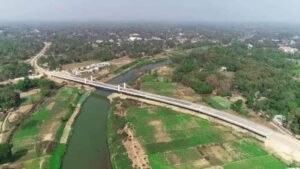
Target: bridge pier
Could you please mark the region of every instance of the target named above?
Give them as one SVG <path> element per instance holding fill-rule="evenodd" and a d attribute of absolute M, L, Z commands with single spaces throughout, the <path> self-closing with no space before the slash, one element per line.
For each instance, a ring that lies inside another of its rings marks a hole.
<path fill-rule="evenodd" d="M 93 76 L 91 74 L 90 78 L 92 82 L 93 80 Z"/>
<path fill-rule="evenodd" d="M 126 83 L 123 83 L 123 88 L 126 89 Z"/>
<path fill-rule="evenodd" d="M 120 92 L 120 85 L 118 85 L 118 92 Z"/>
<path fill-rule="evenodd" d="M 84 81 L 85 85 L 87 83 L 87 79 L 85 77 Z"/>

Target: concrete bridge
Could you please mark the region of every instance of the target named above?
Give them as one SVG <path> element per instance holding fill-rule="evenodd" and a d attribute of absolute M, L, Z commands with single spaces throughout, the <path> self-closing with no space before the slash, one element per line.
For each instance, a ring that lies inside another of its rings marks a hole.
<path fill-rule="evenodd" d="M 247 119 L 225 112 L 217 110 L 207 106 L 201 105 L 186 101 L 164 96 L 127 88 L 125 84 L 121 85 L 114 85 L 95 81 L 94 82 L 92 78 L 88 79 L 77 77 L 59 72 L 47 72 L 47 75 L 57 78 L 78 83 L 108 90 L 115 92 L 124 93 L 124 94 L 147 99 L 160 102 L 194 111 L 220 120 L 249 131 L 264 138 L 267 147 L 271 147 L 278 154 L 284 159 L 291 161 L 295 161 L 300 162 L 300 141 L 290 136 L 282 134 L 271 129 L 267 127 L 256 123 Z"/>
<path fill-rule="evenodd" d="M 45 43 L 45 46 L 40 53 L 33 58 L 31 62 L 37 72 L 41 74 L 45 74 L 49 76 L 61 79 L 78 83 L 108 90 L 138 97 L 152 100 L 187 109 L 221 120 L 249 131 L 258 135 L 265 138 L 265 142 L 267 147 L 269 147 L 285 160 L 291 161 L 295 161 L 300 162 L 300 141 L 289 135 L 282 134 L 267 127 L 256 123 L 250 120 L 240 117 L 236 115 L 214 109 L 209 107 L 178 99 L 145 92 L 133 89 L 126 88 L 126 86 L 124 83 L 122 86 L 93 81 L 93 78 L 90 79 L 80 78 L 72 75 L 54 71 L 48 71 L 40 67 L 37 63 L 37 61 L 45 52 L 51 45 L 51 43 Z"/>
<path fill-rule="evenodd" d="M 201 113 L 221 120 L 234 125 L 242 128 L 259 135 L 263 137 L 268 137 L 272 131 L 271 129 L 258 125 L 255 123 L 240 117 L 227 113 L 205 106 L 186 101 L 181 100 L 169 97 L 159 95 L 145 92 L 133 89 L 126 88 L 126 84 L 120 85 L 114 85 L 95 81 L 91 78 L 92 79 L 80 78 L 75 76 L 59 73 L 61 72 L 49 72 L 49 75 L 57 78 L 75 82 L 91 86 L 108 90 L 138 97 L 152 100 L 168 104 L 187 109 Z"/>

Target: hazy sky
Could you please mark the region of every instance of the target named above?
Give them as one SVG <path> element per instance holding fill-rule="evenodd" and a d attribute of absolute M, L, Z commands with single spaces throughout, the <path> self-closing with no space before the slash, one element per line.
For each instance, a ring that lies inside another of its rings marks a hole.
<path fill-rule="evenodd" d="M 220 22 L 291 22 L 300 23 L 300 0 L 0 0 L 0 22 L 3 21 L 118 21 L 122 20 L 127 21 L 179 21 Z"/>

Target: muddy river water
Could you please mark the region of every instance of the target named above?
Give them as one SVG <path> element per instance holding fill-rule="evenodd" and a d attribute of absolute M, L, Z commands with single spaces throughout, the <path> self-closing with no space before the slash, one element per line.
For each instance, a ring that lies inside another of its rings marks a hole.
<path fill-rule="evenodd" d="M 62 163 L 62 169 L 109 169 L 111 168 L 109 156 L 109 152 L 107 142 L 107 130 L 106 126 L 107 114 L 109 110 L 110 103 L 107 97 L 111 92 L 99 89 L 91 95 L 85 102 L 82 106 L 80 113 L 73 127 L 73 132 L 68 144 L 68 147 Z M 108 83 L 115 84 L 121 84 L 129 81 L 134 79 L 142 72 L 149 71 L 153 69 L 171 63 L 167 60 L 147 65 L 137 68 L 135 68 L 124 74 L 117 77 Z"/>

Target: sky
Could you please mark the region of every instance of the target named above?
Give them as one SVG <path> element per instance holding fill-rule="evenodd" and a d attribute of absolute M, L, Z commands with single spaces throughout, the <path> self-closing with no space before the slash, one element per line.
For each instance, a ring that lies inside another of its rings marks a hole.
<path fill-rule="evenodd" d="M 172 22 L 259 22 L 283 22 L 300 23 L 300 0 L 0 0 L 0 21 L 75 21 L 158 21 L 163 22 L 167 21 Z"/>

